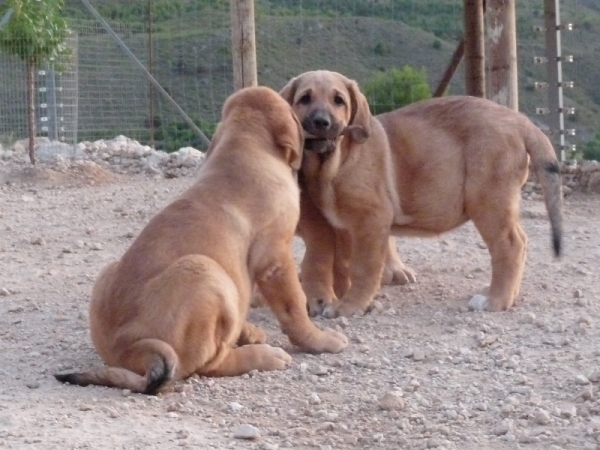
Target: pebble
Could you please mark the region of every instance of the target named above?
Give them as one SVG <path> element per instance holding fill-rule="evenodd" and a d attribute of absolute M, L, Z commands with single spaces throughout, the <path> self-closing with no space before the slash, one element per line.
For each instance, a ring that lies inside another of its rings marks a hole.
<path fill-rule="evenodd" d="M 327 367 L 326 367 L 322 365 L 318 365 L 309 369 L 309 372 L 313 374 L 313 375 L 322 376 L 328 375 L 329 372 Z"/>
<path fill-rule="evenodd" d="M 387 411 L 401 411 L 405 409 L 405 401 L 401 393 L 394 391 L 390 391 L 385 394 L 378 400 L 378 404 L 381 409 Z"/>
<path fill-rule="evenodd" d="M 539 409 L 534 412 L 534 413 L 532 418 L 534 422 L 535 423 L 539 425 L 546 425 L 550 423 L 551 419 L 549 412 L 543 409 Z"/>
<path fill-rule="evenodd" d="M 586 385 L 590 383 L 590 380 L 584 375 L 580 374 L 575 377 L 575 380 L 576 384 L 581 385 Z"/>
<path fill-rule="evenodd" d="M 4 287 L 0 289 L 0 296 L 6 296 L 10 295 L 10 291 L 6 288 L 5 289 Z"/>
<path fill-rule="evenodd" d="M 36 389 L 40 387 L 40 383 L 36 381 L 31 381 L 33 382 L 27 382 L 26 385 L 29 389 Z"/>
<path fill-rule="evenodd" d="M 531 312 L 529 312 L 522 315 L 519 320 L 519 323 L 524 324 L 530 324 L 535 322 L 536 318 L 536 317 L 535 313 Z"/>
<path fill-rule="evenodd" d="M 103 248 L 102 244 L 98 243 L 93 243 L 90 245 L 90 249 L 96 251 L 102 250 Z"/>
<path fill-rule="evenodd" d="M 414 351 L 412 356 L 414 361 L 423 361 L 425 358 L 425 354 L 422 350 L 418 350 L 418 349 Z"/>
<path fill-rule="evenodd" d="M 513 429 L 513 421 L 510 419 L 504 419 L 493 427 L 490 431 L 490 434 L 492 434 L 497 436 L 501 436 L 506 434 Z"/>
<path fill-rule="evenodd" d="M 320 404 L 321 403 L 321 399 L 320 398 L 316 392 L 312 392 L 314 393 L 311 393 L 308 402 L 309 400 L 309 404 L 314 405 Z"/>
<path fill-rule="evenodd" d="M 259 439 L 261 435 L 259 429 L 251 425 L 248 424 L 244 424 L 239 426 L 234 429 L 233 434 L 234 438 L 239 439 L 250 440 L 254 440 Z"/>
<path fill-rule="evenodd" d="M 587 376 L 588 380 L 595 383 L 600 381 L 600 369 L 595 369 L 591 374 Z"/>
<path fill-rule="evenodd" d="M 240 403 L 236 402 L 233 402 L 229 403 L 229 409 L 233 412 L 235 413 L 240 411 L 244 408 L 243 407 Z"/>
<path fill-rule="evenodd" d="M 565 408 L 561 410 L 560 411 L 560 417 L 567 419 L 571 419 L 577 415 L 577 411 L 575 406 L 571 404 L 571 406 Z"/>
<path fill-rule="evenodd" d="M 447 410 L 445 413 L 445 417 L 449 420 L 456 420 L 458 417 L 458 413 L 456 410 L 452 409 L 451 410 Z"/>

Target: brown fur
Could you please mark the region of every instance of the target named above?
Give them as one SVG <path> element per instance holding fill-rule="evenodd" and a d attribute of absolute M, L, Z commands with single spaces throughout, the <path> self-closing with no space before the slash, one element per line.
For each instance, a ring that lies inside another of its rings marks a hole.
<path fill-rule="evenodd" d="M 471 299 L 470 308 L 497 311 L 509 308 L 518 292 L 525 259 L 526 236 L 519 223 L 520 188 L 527 179 L 529 162 L 541 182 L 552 227 L 554 250 L 559 255 L 562 230 L 561 185 L 558 162 L 549 139 L 525 116 L 487 100 L 462 96 L 441 98 L 421 102 L 375 117 L 370 116 L 367 102 L 356 83 L 335 72 L 315 71 L 302 74 L 289 82 L 280 93 L 290 103 L 304 127 L 308 144 L 313 137 L 333 140 L 332 152 L 305 151 L 301 174 L 306 198 L 301 199 L 302 210 L 298 229 L 308 248 L 302 266 L 303 284 L 312 310 L 325 310 L 326 315 L 347 315 L 367 310 L 381 282 L 415 276 L 401 261 L 390 235 L 438 235 L 472 220 L 489 249 L 492 261 L 492 285 Z M 331 124 L 331 131 L 318 128 L 325 116 Z M 311 143 L 312 149 L 328 147 Z"/>
<path fill-rule="evenodd" d="M 56 379 L 80 385 L 94 384 L 127 388 L 133 391 L 154 394 L 167 382 L 185 378 L 195 373 L 210 376 L 235 376 L 254 370 L 279 370 L 289 365 L 291 358 L 284 350 L 266 345 L 264 332 L 246 321 L 253 283 L 257 284 L 291 342 L 308 352 L 340 352 L 347 342 L 344 336 L 332 330 L 320 331 L 308 318 L 305 298 L 297 277 L 291 246 L 299 214 L 299 191 L 294 175 L 301 162 L 302 130 L 290 107 L 275 91 L 262 87 L 242 89 L 227 100 L 206 161 L 200 169 L 197 182 L 152 219 L 119 261 L 111 263 L 100 274 L 93 289 L 90 308 L 90 329 L 93 343 L 108 367 L 81 373 L 59 374 Z"/>

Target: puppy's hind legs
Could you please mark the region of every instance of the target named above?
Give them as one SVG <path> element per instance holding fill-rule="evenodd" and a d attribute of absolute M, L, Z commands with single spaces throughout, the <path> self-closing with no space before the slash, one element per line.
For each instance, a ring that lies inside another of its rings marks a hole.
<path fill-rule="evenodd" d="M 251 370 L 266 371 L 280 370 L 284 369 L 290 365 L 292 361 L 292 357 L 282 349 L 277 347 L 273 347 L 267 344 L 254 344 L 233 348 L 222 342 L 216 357 L 217 361 L 211 362 L 208 368 L 203 368 L 197 373 L 201 375 L 218 377 L 229 376 L 238 376 L 250 372 Z"/>

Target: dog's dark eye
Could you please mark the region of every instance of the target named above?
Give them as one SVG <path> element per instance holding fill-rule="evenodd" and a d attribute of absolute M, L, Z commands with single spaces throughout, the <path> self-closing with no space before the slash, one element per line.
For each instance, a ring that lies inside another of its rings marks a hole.
<path fill-rule="evenodd" d="M 345 105 L 345 101 L 343 97 L 339 95 L 336 95 L 334 98 L 334 103 L 339 106 L 341 106 Z"/>
<path fill-rule="evenodd" d="M 300 98 L 298 102 L 303 105 L 304 105 L 310 104 L 311 100 L 311 97 L 309 93 L 305 94 Z"/>

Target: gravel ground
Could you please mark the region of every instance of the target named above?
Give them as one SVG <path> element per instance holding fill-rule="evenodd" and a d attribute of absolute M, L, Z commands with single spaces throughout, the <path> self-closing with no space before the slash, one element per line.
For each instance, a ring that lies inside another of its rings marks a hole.
<path fill-rule="evenodd" d="M 313 356 L 299 353 L 286 341 L 268 308 L 252 309 L 250 320 L 266 329 L 270 342 L 293 354 L 294 364 L 287 371 L 255 374 L 229 379 L 192 378 L 175 386 L 174 391 L 155 398 L 107 388 L 61 385 L 51 375 L 58 371 L 102 364 L 89 339 L 87 306 L 92 283 L 102 266 L 121 255 L 150 217 L 192 182 L 192 178 L 165 179 L 161 177 L 114 175 L 94 165 L 68 171 L 16 168 L 0 164 L 0 381 L 0 449 L 152 449 L 156 448 L 295 449 L 600 449 L 599 334 L 600 197 L 575 194 L 565 200 L 565 256 L 559 262 L 552 259 L 549 227 L 541 200 L 525 200 L 522 206 L 524 227 L 529 236 L 529 256 L 518 305 L 506 313 L 473 313 L 465 307 L 470 296 L 490 280 L 489 254 L 471 224 L 437 239 L 398 239 L 406 262 L 419 272 L 417 284 L 382 289 L 376 310 L 365 317 L 316 321 L 343 330 L 352 342 L 342 354 Z M 294 245 L 298 260 L 303 252 L 299 239 Z"/>

